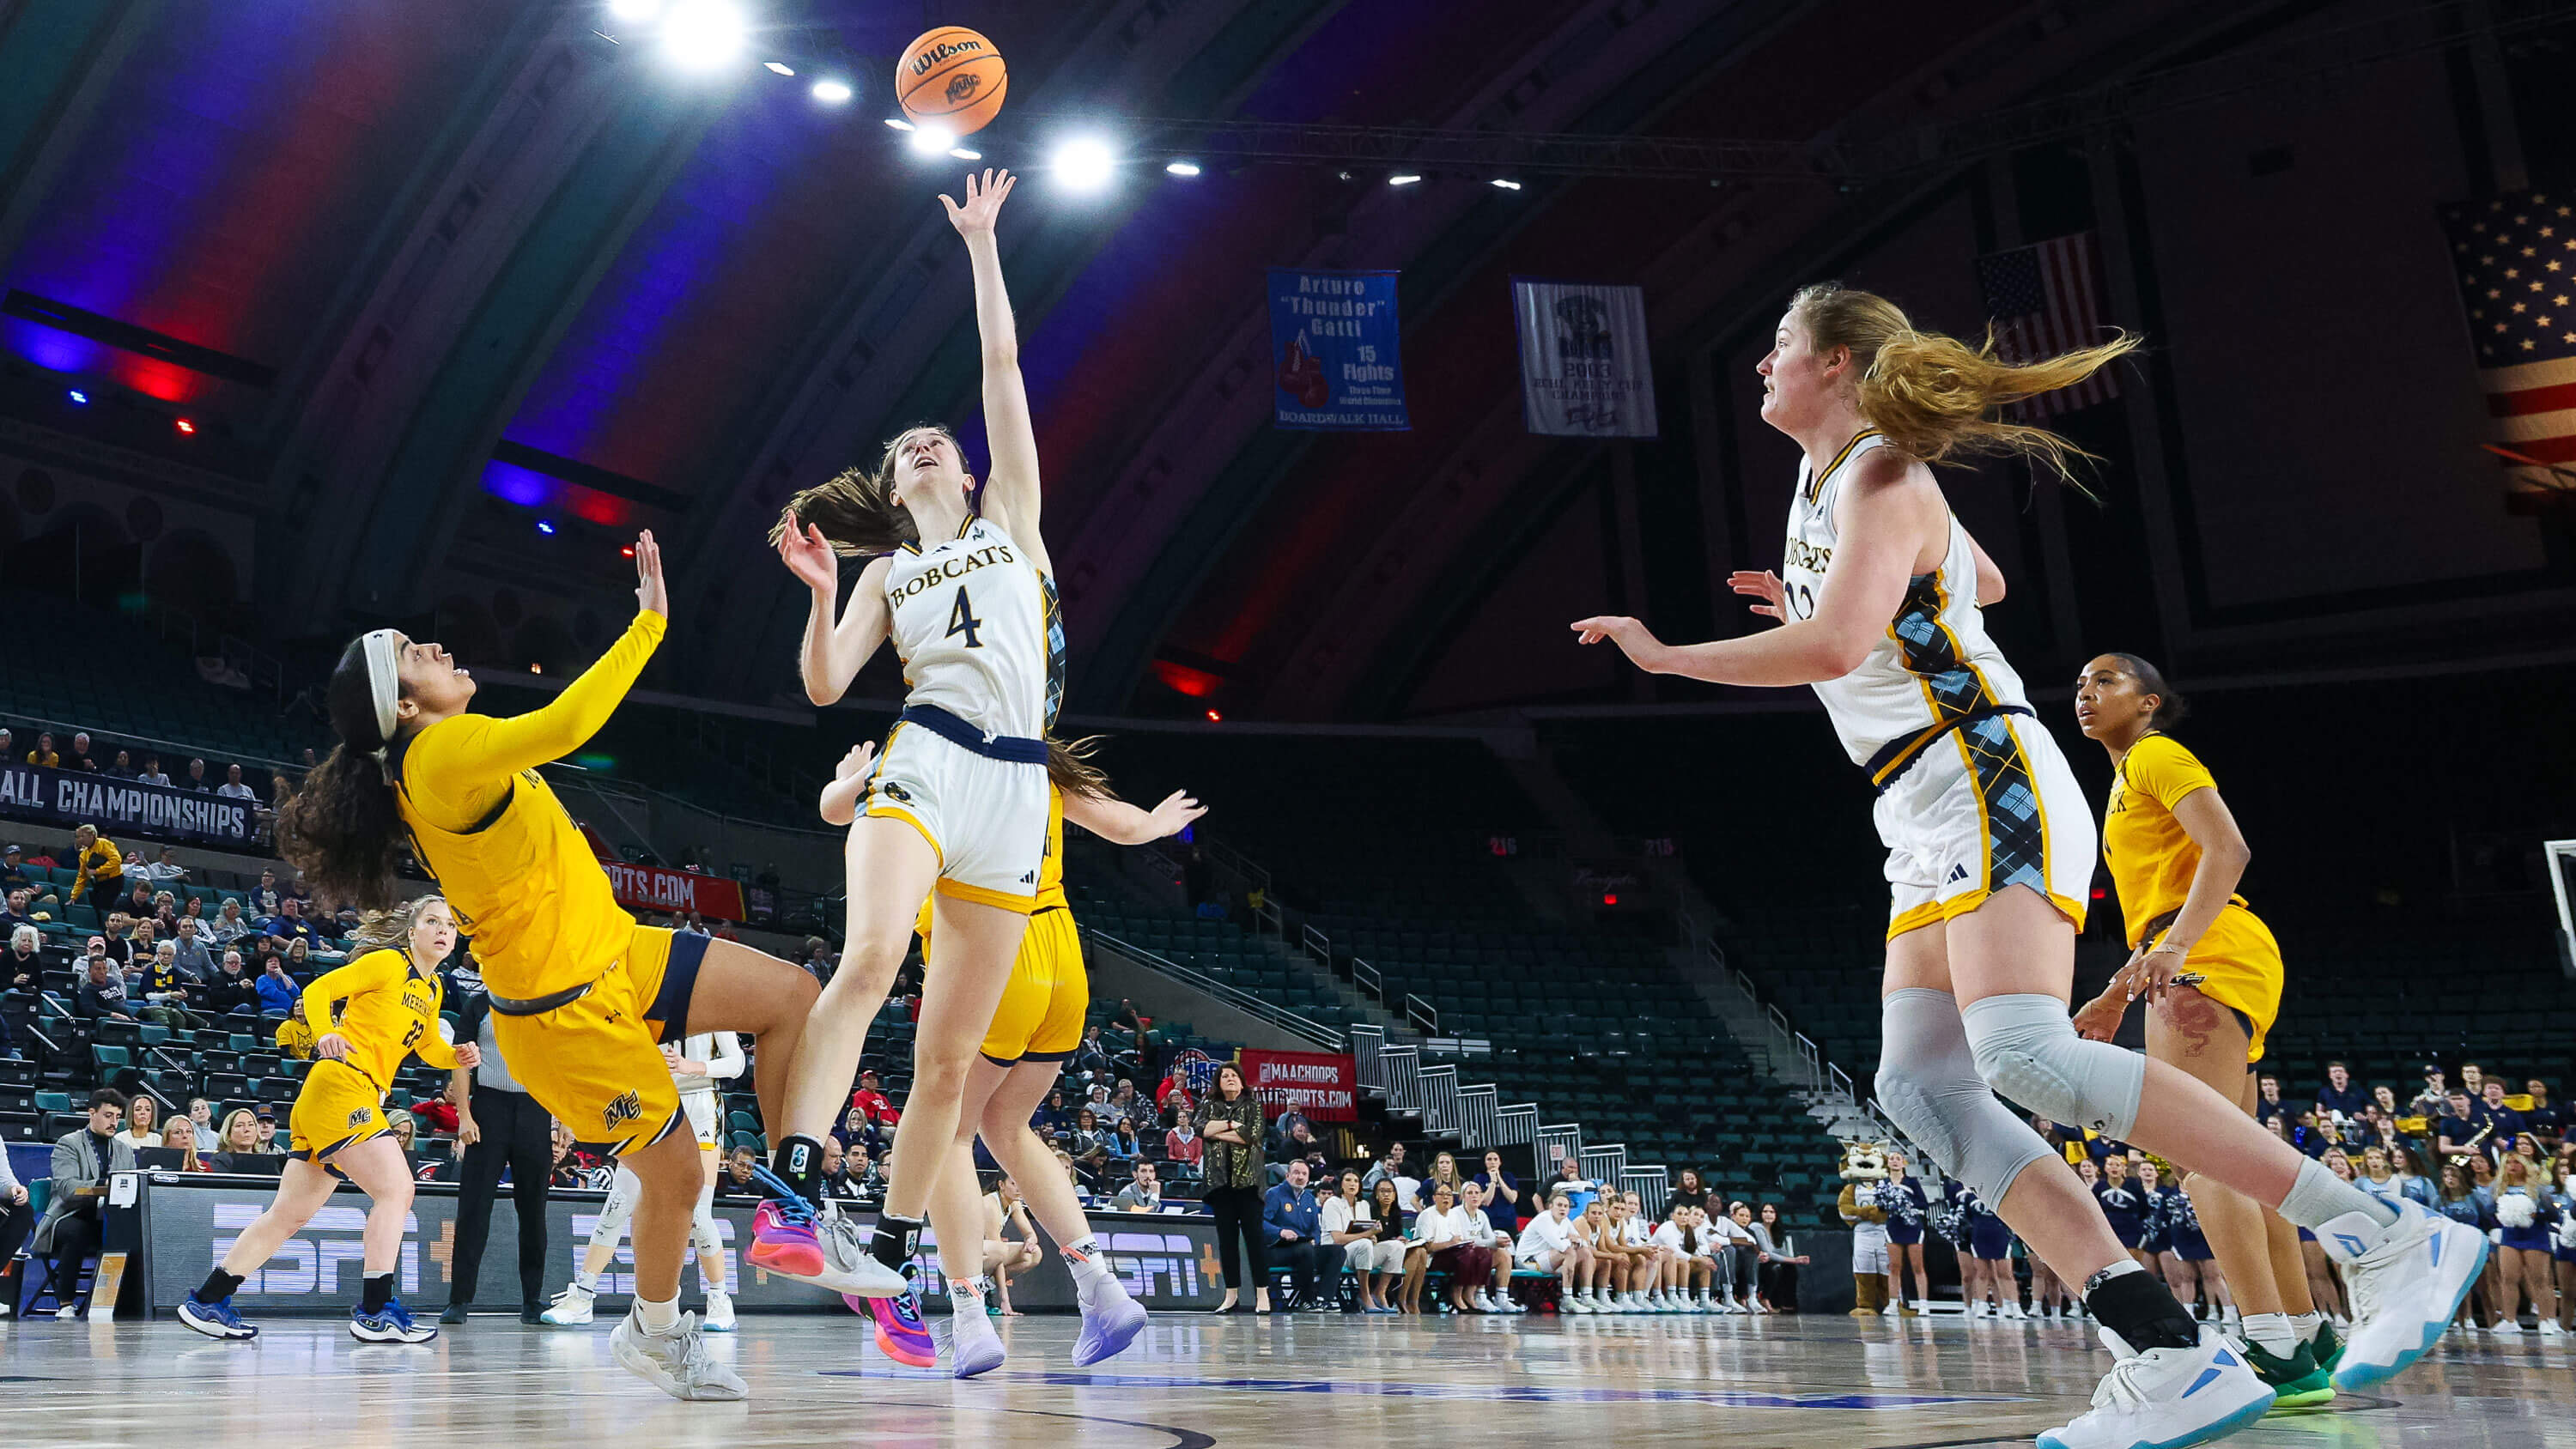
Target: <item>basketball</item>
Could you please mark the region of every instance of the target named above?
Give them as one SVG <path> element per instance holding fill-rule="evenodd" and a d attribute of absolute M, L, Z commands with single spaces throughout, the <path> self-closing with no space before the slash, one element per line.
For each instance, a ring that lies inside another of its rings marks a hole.
<path fill-rule="evenodd" d="M 999 112 L 1007 91 L 1007 65 L 991 42 L 978 32 L 958 25 L 929 30 L 907 46 L 898 63 L 894 89 L 904 113 L 914 124 L 941 124 L 961 136 L 982 129 Z"/>

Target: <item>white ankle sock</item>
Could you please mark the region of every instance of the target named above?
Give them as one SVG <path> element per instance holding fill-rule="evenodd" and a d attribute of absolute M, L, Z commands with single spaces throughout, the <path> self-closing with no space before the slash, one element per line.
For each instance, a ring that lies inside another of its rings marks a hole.
<path fill-rule="evenodd" d="M 669 1334 L 678 1325 L 679 1313 L 676 1298 L 660 1302 L 644 1299 L 639 1295 L 634 1301 L 633 1310 L 639 1326 L 649 1333 L 657 1336 Z"/>
<path fill-rule="evenodd" d="M 2276 1357 L 2287 1358 L 2296 1352 L 2300 1339 L 2289 1316 L 2281 1313 L 2244 1315 L 2241 1326 L 2246 1338 Z"/>
<path fill-rule="evenodd" d="M 588 1270 L 577 1270 L 574 1281 L 575 1285 L 585 1292 L 596 1293 L 599 1274 Z"/>
<path fill-rule="evenodd" d="M 993 1281 L 988 1277 L 980 1276 L 970 1282 L 951 1279 L 950 1286 L 952 1316 L 982 1315 L 985 1311 L 986 1300 L 993 1291 Z"/>
<path fill-rule="evenodd" d="M 1086 1234 L 1083 1238 L 1061 1246 L 1059 1250 L 1077 1283 L 1087 1284 L 1108 1279 L 1112 1276 L 1100 1257 L 1101 1251 L 1095 1235 Z"/>
<path fill-rule="evenodd" d="M 2316 1159 L 2304 1159 L 2292 1187 L 2279 1206 L 2280 1215 L 2293 1224 L 2322 1234 L 2330 1223 L 2353 1214 L 2362 1214 L 2375 1229 L 2384 1229 L 2400 1221 L 2398 1211 L 2380 1199 L 2340 1179 Z M 2376 1239 L 2378 1235 L 2374 1230 L 2368 1237 Z"/>
<path fill-rule="evenodd" d="M 2287 1315 L 2292 1325 L 2295 1336 L 2301 1342 L 2308 1342 L 2312 1340 L 2323 1322 L 2323 1316 L 2319 1312 L 2312 1311 L 2301 1314 Z"/>

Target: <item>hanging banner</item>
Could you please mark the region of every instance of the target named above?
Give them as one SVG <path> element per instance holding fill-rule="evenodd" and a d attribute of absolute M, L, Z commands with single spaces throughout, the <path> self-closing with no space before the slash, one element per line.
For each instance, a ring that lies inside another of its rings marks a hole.
<path fill-rule="evenodd" d="M 89 772 L 22 765 L 0 764 L 0 817 L 52 823 L 68 830 L 80 824 L 91 824 L 111 838 L 133 833 L 230 847 L 248 843 L 254 832 L 252 802 Z"/>
<path fill-rule="evenodd" d="M 1255 1049 L 1242 1049 L 1238 1058 L 1252 1093 L 1277 1112 L 1295 1109 L 1315 1121 L 1353 1121 L 1357 1119 L 1355 1061 L 1350 1055 Z"/>
<path fill-rule="evenodd" d="M 738 922 L 746 920 L 742 886 L 729 878 L 602 859 L 601 865 L 611 880 L 616 900 L 631 909 L 675 913 L 695 912 L 703 917 Z"/>
<path fill-rule="evenodd" d="M 1395 271 L 1325 271 L 1271 267 L 1267 272 L 1273 335 L 1275 423 L 1280 427 L 1315 430 L 1409 430 L 1399 354 Z"/>
<path fill-rule="evenodd" d="M 1635 286 L 1548 281 L 1515 277 L 1512 284 L 1524 388 L 1525 422 L 1530 433 L 1556 436 L 1654 438 L 1658 431 L 1642 288 Z"/>

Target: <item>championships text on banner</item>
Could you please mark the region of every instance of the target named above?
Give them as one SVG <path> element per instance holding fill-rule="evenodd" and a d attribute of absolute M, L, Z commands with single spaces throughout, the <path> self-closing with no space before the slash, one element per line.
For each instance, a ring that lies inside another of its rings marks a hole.
<path fill-rule="evenodd" d="M 1355 1061 L 1350 1055 L 1252 1049 L 1241 1050 L 1239 1059 L 1250 1089 L 1264 1102 L 1279 1110 L 1293 1108 L 1316 1121 L 1351 1121 L 1357 1119 Z"/>
<path fill-rule="evenodd" d="M 86 772 L 13 764 L 0 767 L 0 816 L 57 823 L 68 829 L 90 823 L 111 838 L 134 831 L 157 837 L 226 844 L 247 843 L 253 836 L 252 802 L 173 787 L 153 785 Z"/>

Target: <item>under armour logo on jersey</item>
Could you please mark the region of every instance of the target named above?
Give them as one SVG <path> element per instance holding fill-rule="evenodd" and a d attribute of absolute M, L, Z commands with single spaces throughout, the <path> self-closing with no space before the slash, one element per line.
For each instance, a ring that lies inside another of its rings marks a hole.
<path fill-rule="evenodd" d="M 1962 864 L 1954 864 L 1947 878 L 1945 883 L 1955 883 L 1967 879 L 1969 875 Z"/>

